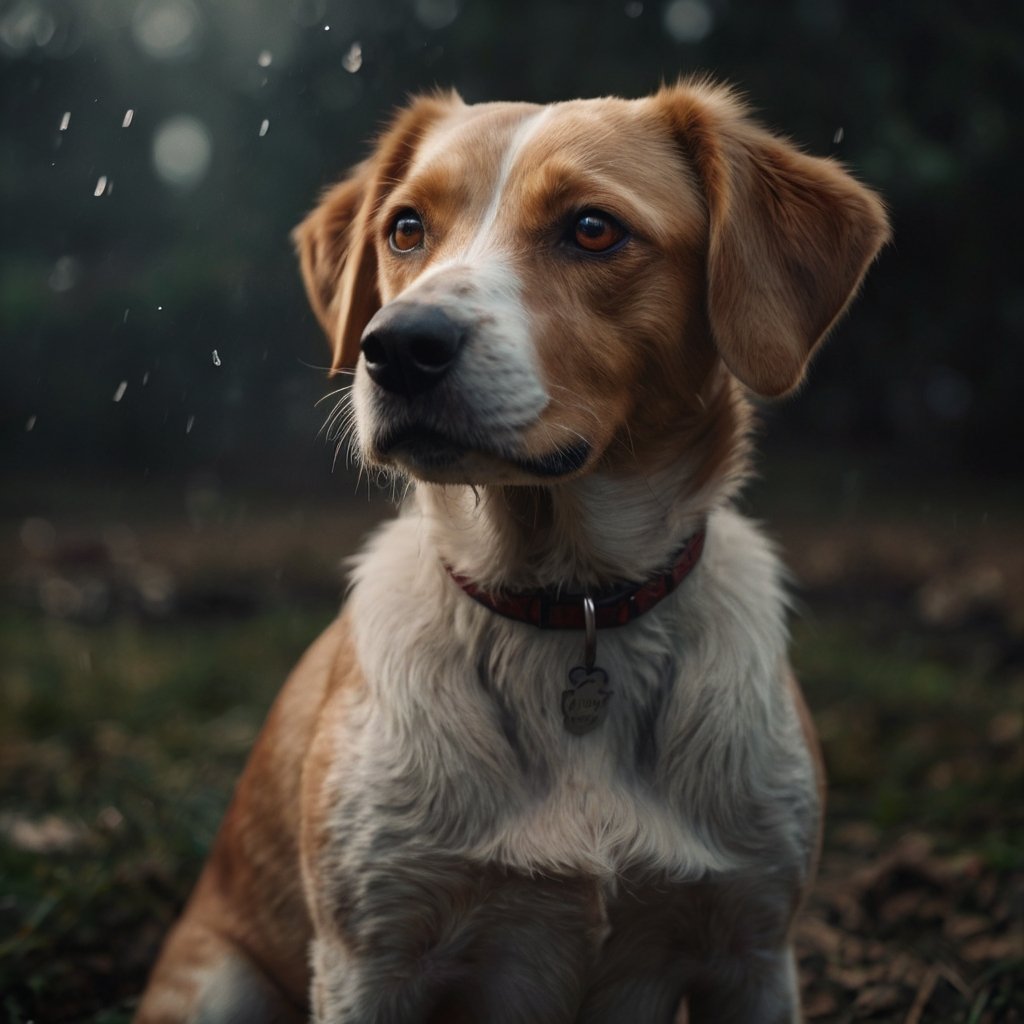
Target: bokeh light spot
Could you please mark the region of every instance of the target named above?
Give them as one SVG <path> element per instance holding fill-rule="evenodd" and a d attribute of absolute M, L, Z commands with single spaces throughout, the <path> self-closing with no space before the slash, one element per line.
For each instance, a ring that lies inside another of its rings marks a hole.
<path fill-rule="evenodd" d="M 416 16 L 422 25 L 428 29 L 439 29 L 450 25 L 458 16 L 460 7 L 459 0 L 415 0 L 414 8 Z"/>
<path fill-rule="evenodd" d="M 191 0 L 143 0 L 136 10 L 132 24 L 133 35 L 140 48 L 150 56 L 159 59 L 179 59 L 193 53 L 197 48 L 202 26 L 200 13 Z"/>
<path fill-rule="evenodd" d="M 707 5 L 701 0 L 672 0 L 664 10 L 664 25 L 666 32 L 678 43 L 696 43 L 704 39 L 713 29 L 713 16 Z"/>
<path fill-rule="evenodd" d="M 206 174 L 212 157 L 212 142 L 209 131 L 201 121 L 189 115 L 179 115 L 162 122 L 154 137 L 152 159 L 154 167 L 161 180 L 173 187 L 188 189 L 196 186 Z"/>

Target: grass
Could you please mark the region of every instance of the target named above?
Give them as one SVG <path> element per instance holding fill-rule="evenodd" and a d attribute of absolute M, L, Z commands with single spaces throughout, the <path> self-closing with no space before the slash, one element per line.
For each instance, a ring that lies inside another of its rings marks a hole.
<path fill-rule="evenodd" d="M 886 646 L 873 639 L 868 625 L 836 617 L 796 624 L 794 653 L 827 755 L 834 813 L 865 818 L 883 827 L 913 825 L 947 834 L 953 844 L 984 835 L 986 841 L 1024 855 L 1024 821 L 1005 811 L 1020 804 L 1021 762 L 1015 724 L 1024 713 L 1024 676 L 996 678 L 913 645 Z"/>
<path fill-rule="evenodd" d="M 0 621 L 0 645 L 7 654 L 0 705 L 0 764 L 3 770 L 3 825 L 9 842 L 0 843 L 0 877 L 4 878 L 0 909 L 0 1003 L 9 1020 L 124 1020 L 164 929 L 178 910 L 199 868 L 267 707 L 299 653 L 333 615 L 333 607 L 270 610 L 251 617 L 208 623 L 150 623 L 130 618 L 89 626 L 10 609 Z"/>

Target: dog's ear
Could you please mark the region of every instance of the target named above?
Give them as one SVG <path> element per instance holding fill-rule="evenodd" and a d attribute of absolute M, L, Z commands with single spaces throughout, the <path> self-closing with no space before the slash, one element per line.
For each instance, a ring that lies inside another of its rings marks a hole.
<path fill-rule="evenodd" d="M 385 195 L 400 179 L 430 125 L 462 101 L 454 92 L 414 99 L 393 121 L 381 136 L 372 155 L 352 170 L 347 178 L 326 190 L 317 206 L 292 232 L 309 301 L 333 348 L 333 371 L 354 367 L 358 360 L 360 340 L 365 326 L 380 307 L 373 219 Z"/>
<path fill-rule="evenodd" d="M 292 236 L 299 256 L 303 279 L 310 304 L 333 347 L 333 370 L 353 366 L 358 358 L 360 336 L 365 326 L 380 304 L 376 280 L 376 259 L 371 239 L 366 237 L 359 219 L 373 178 L 373 159 L 358 165 L 345 180 L 326 190 L 316 208 L 294 229 Z"/>
<path fill-rule="evenodd" d="M 852 299 L 868 266 L 890 235 L 883 203 L 832 160 L 811 157 L 756 124 L 730 89 L 705 83 L 683 84 L 663 90 L 655 97 L 698 176 L 705 194 L 709 221 L 707 258 L 707 309 L 712 336 L 727 367 L 740 381 L 761 396 L 780 396 L 794 389 L 801 381 L 812 353 Z"/>

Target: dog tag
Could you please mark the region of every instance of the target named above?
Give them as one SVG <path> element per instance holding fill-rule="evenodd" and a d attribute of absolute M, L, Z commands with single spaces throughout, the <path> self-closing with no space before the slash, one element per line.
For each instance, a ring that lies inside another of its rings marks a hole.
<path fill-rule="evenodd" d="M 607 674 L 602 668 L 578 666 L 569 671 L 570 688 L 563 691 L 561 704 L 565 729 L 575 735 L 584 735 L 602 724 L 606 717 L 608 701 L 613 692 L 607 688 Z"/>
<path fill-rule="evenodd" d="M 569 673 L 570 688 L 562 692 L 561 706 L 566 730 L 575 735 L 584 735 L 599 726 L 605 720 L 608 702 L 613 692 L 607 688 L 607 673 L 595 665 L 597 648 L 596 614 L 593 599 L 588 595 L 583 597 L 585 632 L 584 664 L 571 669 Z"/>

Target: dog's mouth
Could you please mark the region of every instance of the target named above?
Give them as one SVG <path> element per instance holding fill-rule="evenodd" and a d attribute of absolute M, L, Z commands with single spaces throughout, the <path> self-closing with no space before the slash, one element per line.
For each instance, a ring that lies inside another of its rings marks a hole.
<path fill-rule="evenodd" d="M 495 445 L 464 441 L 431 428 L 408 426 L 380 438 L 375 445 L 375 453 L 385 460 L 397 462 L 416 476 L 435 481 L 488 482 L 476 477 L 488 463 L 498 462 L 511 469 L 514 475 L 524 475 L 535 479 L 552 480 L 572 475 L 584 467 L 591 453 L 591 445 L 585 440 L 581 439 L 539 455 L 524 455 Z"/>

